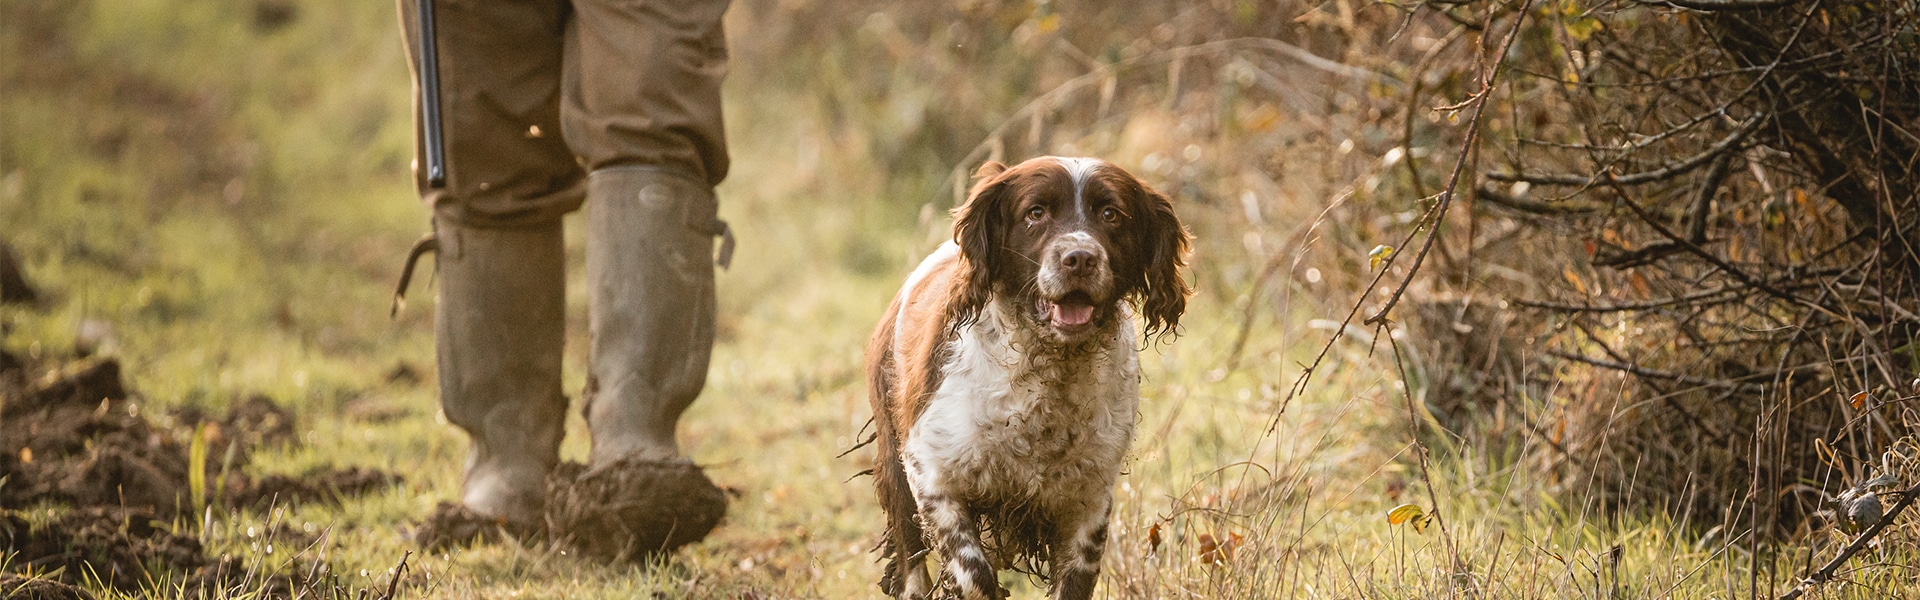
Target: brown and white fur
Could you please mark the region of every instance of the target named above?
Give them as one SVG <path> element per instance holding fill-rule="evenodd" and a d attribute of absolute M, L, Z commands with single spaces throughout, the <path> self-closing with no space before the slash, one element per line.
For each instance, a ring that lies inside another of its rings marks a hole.
<path fill-rule="evenodd" d="M 925 565 L 929 541 L 943 559 L 944 573 L 962 598 L 1000 598 L 996 567 L 1024 566 L 1050 579 L 1052 598 L 1090 598 L 1100 570 L 1113 488 L 1133 434 L 1140 392 L 1135 312 L 1144 320 L 1147 338 L 1175 330 L 1190 292 L 1180 273 L 1190 242 L 1168 199 L 1118 167 L 1097 159 L 1042 157 L 1009 168 L 993 162 L 981 167 L 967 204 L 955 211 L 954 241 L 936 250 L 908 277 L 868 344 L 868 377 L 878 436 L 875 479 L 888 519 L 881 590 L 898 598 L 925 598 L 935 591 Z"/>

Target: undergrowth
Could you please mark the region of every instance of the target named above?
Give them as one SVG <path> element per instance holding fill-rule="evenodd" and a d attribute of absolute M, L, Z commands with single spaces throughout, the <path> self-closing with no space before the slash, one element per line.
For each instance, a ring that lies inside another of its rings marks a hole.
<path fill-rule="evenodd" d="M 386 315 L 400 257 L 427 223 L 410 190 L 407 77 L 391 5 L 261 0 L 66 2 L 18 0 L 0 4 L 0 237 L 14 246 L 47 300 L 37 307 L 2 307 L 8 350 L 51 361 L 82 350 L 121 357 L 140 400 L 156 412 L 223 405 L 260 392 L 297 407 L 302 444 L 256 456 L 260 469 L 294 474 L 316 465 L 368 465 L 400 473 L 406 484 L 333 507 L 234 511 L 202 523 L 174 523 L 225 555 L 265 567 L 319 559 L 349 587 L 379 590 L 400 576 L 400 597 L 877 597 L 873 546 L 882 525 L 861 451 L 838 457 L 862 438 L 867 418 L 861 344 L 902 276 L 943 238 L 955 175 L 979 160 L 1049 152 L 1103 155 L 1173 195 L 1199 240 L 1192 274 L 1199 292 L 1177 340 L 1144 346 L 1140 434 L 1121 482 L 1101 594 L 1135 598 L 1728 597 L 1778 593 L 1845 541 L 1831 530 L 1755 550 L 1684 512 L 1601 510 L 1531 459 L 1551 435 L 1519 435 L 1510 445 L 1479 445 L 1449 433 L 1426 401 L 1437 375 L 1406 341 L 1406 326 L 1353 331 L 1331 346 L 1303 395 L 1287 392 L 1345 316 L 1380 235 L 1413 221 L 1418 205 L 1380 195 L 1394 142 L 1376 101 L 1394 80 L 1327 72 L 1261 44 L 1206 46 L 1220 21 L 1234 34 L 1275 26 L 1325 56 L 1353 6 L 1151 5 L 1160 27 L 1095 10 L 1040 3 L 962 3 L 953 14 L 871 3 L 739 2 L 731 16 L 737 66 L 726 93 L 736 168 L 718 192 L 742 243 L 732 269 L 721 274 L 719 339 L 707 390 L 682 421 L 683 445 L 735 499 L 728 519 L 709 540 L 649 567 L 608 566 L 513 542 L 409 558 L 411 523 L 458 493 L 465 442 L 437 411 L 432 385 L 431 276 L 395 320 Z M 1914 547 L 1906 542 L 1869 549 L 1827 597 L 1916 597 Z M 578 215 L 569 222 L 569 391 L 584 386 L 585 316 Z M 1437 518 L 1421 529 L 1388 523 L 1388 511 L 1408 503 Z M 574 416 L 562 456 L 585 456 L 585 426 Z M 859 26 L 851 35 L 801 34 L 810 20 Z M 1006 575 L 1016 598 L 1041 595 L 1037 583 Z M 1539 408 L 1561 396 L 1519 394 L 1504 401 Z M 1601 394 L 1625 394 L 1628 381 L 1593 379 Z M 274 536 L 288 529 L 317 537 L 291 548 Z M 151 590 L 158 598 L 181 595 L 164 577 Z M 974 45 L 949 52 L 919 36 Z"/>

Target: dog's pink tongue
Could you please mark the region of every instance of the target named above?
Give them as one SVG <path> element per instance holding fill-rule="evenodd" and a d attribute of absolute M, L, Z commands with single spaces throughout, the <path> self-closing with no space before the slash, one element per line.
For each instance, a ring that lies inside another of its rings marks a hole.
<path fill-rule="evenodd" d="M 1089 305 L 1069 305 L 1053 304 L 1051 319 L 1058 325 L 1073 326 L 1084 325 L 1090 321 L 1093 311 L 1093 307 Z"/>

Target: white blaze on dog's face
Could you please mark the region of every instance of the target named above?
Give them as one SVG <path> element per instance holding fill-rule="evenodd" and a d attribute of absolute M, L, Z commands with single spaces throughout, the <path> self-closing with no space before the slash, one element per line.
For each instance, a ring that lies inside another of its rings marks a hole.
<path fill-rule="evenodd" d="M 1055 340 L 1071 344 L 1108 329 L 1120 317 L 1119 302 L 1130 297 L 1141 298 L 1150 331 L 1177 324 L 1188 291 L 1177 273 L 1188 239 L 1165 197 L 1154 192 L 1119 167 L 1098 159 L 1041 157 L 1007 168 L 990 165 L 981 170 L 984 177 L 967 205 L 957 212 L 956 238 L 975 268 L 969 302 L 981 306 L 989 295 L 999 294 L 1002 301 L 1030 309 L 1029 317 Z"/>

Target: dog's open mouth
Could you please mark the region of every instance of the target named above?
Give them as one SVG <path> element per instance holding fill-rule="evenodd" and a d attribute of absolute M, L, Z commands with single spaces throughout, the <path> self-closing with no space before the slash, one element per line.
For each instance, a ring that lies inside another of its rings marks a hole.
<path fill-rule="evenodd" d="M 1054 327 L 1064 331 L 1078 330 L 1091 324 L 1095 315 L 1094 301 L 1090 295 L 1083 291 L 1073 291 L 1056 300 L 1038 299 L 1036 303 L 1038 311 L 1045 316 L 1046 321 Z"/>

